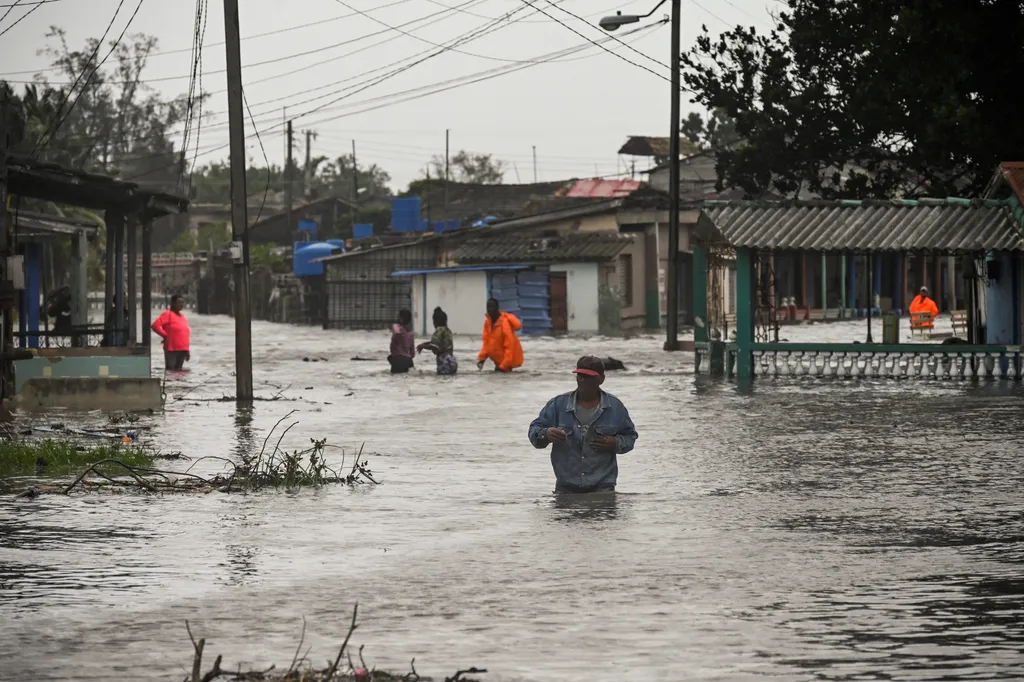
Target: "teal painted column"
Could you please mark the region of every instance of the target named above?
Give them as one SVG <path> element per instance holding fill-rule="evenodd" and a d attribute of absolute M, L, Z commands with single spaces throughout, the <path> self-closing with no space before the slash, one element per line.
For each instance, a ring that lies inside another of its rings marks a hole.
<path fill-rule="evenodd" d="M 751 348 L 754 341 L 754 267 L 755 261 L 753 251 L 744 248 L 736 250 L 736 299 L 737 305 L 736 316 L 737 352 L 736 375 L 737 379 L 752 379 L 754 374 L 753 357 Z"/>
<path fill-rule="evenodd" d="M 840 294 L 840 302 L 839 319 L 845 318 L 845 311 L 847 303 L 847 257 L 845 253 L 840 254 L 841 270 L 840 285 L 841 289 Z"/>
<path fill-rule="evenodd" d="M 694 341 L 698 343 L 708 341 L 710 322 L 708 318 L 707 293 L 708 289 L 708 275 L 707 254 L 705 248 L 698 246 L 693 247 L 693 298 L 692 302 L 695 320 L 694 331 Z M 703 327 L 697 320 L 703 321 Z"/>
<path fill-rule="evenodd" d="M 821 258 L 821 307 L 823 311 L 823 319 L 827 319 L 827 314 L 824 312 L 827 311 L 827 253 L 822 253 Z"/>

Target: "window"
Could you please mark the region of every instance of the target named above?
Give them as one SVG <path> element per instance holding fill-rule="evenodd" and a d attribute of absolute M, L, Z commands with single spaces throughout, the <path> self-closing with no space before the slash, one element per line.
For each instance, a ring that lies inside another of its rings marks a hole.
<path fill-rule="evenodd" d="M 631 254 L 624 254 L 619 256 L 619 277 L 622 301 L 623 306 L 630 307 L 633 305 L 633 263 Z"/>

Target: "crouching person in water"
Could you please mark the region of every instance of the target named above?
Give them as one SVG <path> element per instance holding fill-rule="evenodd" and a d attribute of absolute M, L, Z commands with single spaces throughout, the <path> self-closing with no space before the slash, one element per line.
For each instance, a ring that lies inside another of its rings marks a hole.
<path fill-rule="evenodd" d="M 395 374 L 408 372 L 414 365 L 413 359 L 416 352 L 413 332 L 411 331 L 412 315 L 408 309 L 401 309 L 398 315 L 398 322 L 392 325 L 392 334 L 388 359 L 391 366 L 391 373 Z"/>
<path fill-rule="evenodd" d="M 602 390 L 605 377 L 604 362 L 590 355 L 579 359 L 576 370 L 577 389 L 551 399 L 529 427 L 529 439 L 535 448 L 544 449 L 550 444 L 552 448 L 550 459 L 556 479 L 555 493 L 582 493 L 614 491 L 618 475 L 617 456 L 632 451 L 638 435 L 627 410 L 620 400 Z"/>
<path fill-rule="evenodd" d="M 457 373 L 458 364 L 454 354 L 454 343 L 452 333 L 448 327 L 447 315 L 440 307 L 436 307 L 433 312 L 433 323 L 435 327 L 435 331 L 430 341 L 420 344 L 416 349 L 418 354 L 425 350 L 430 350 L 435 354 L 437 371 L 437 375 L 453 375 Z"/>

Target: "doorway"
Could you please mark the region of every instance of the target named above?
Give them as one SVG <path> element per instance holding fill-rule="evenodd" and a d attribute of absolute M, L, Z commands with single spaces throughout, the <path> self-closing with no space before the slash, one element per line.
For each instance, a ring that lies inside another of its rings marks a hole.
<path fill-rule="evenodd" d="M 568 317 L 567 304 L 567 281 L 565 272 L 550 272 L 550 312 L 553 334 L 566 334 Z"/>

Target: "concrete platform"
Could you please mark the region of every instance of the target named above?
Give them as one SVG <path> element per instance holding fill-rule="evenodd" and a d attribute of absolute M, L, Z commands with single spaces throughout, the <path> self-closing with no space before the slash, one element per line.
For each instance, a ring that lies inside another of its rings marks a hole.
<path fill-rule="evenodd" d="M 160 378 L 138 377 L 44 377 L 27 379 L 22 386 L 14 401 L 15 409 L 30 412 L 39 412 L 59 408 L 72 411 L 153 411 L 163 409 L 162 387 Z"/>

